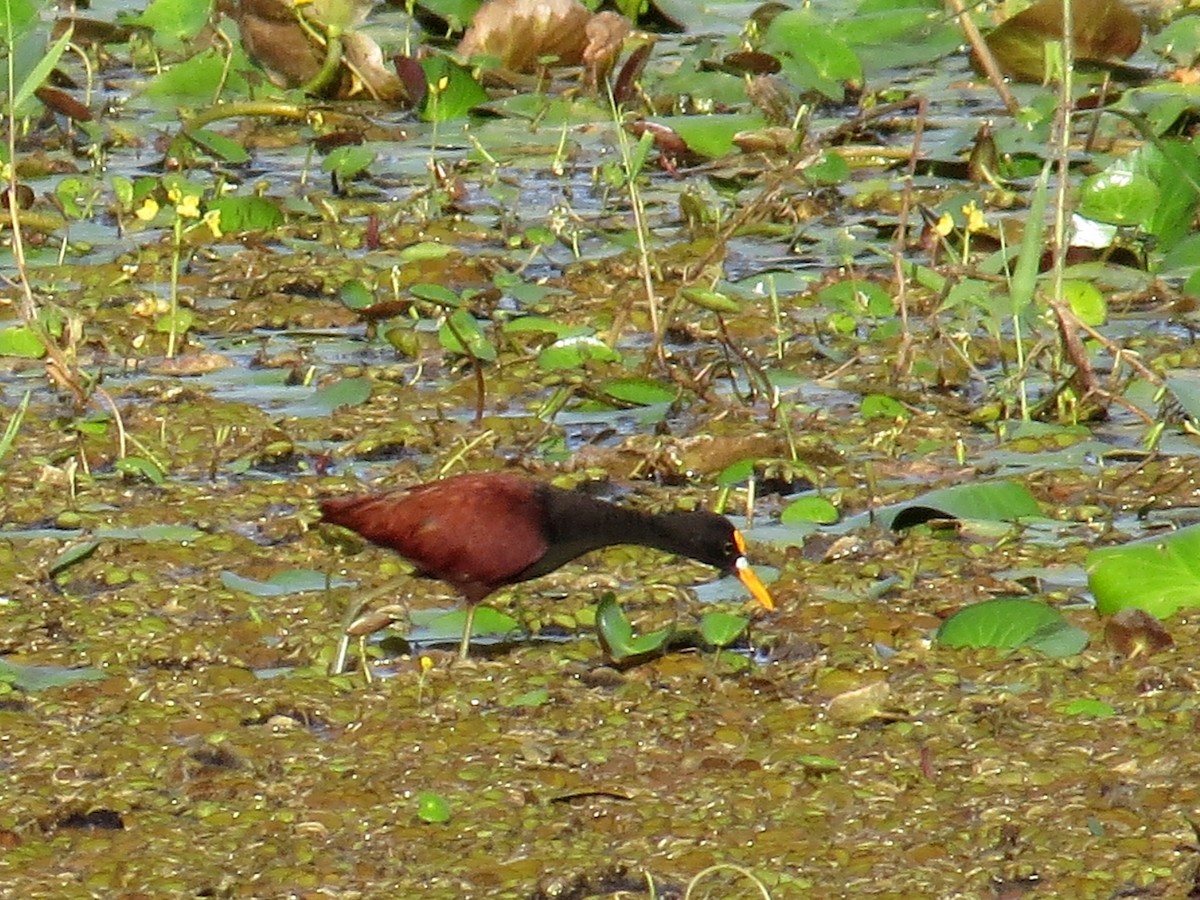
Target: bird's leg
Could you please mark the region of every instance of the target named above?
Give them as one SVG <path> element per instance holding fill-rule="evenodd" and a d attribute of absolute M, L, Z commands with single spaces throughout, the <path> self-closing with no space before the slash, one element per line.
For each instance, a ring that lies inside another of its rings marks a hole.
<path fill-rule="evenodd" d="M 462 661 L 468 658 L 470 638 L 473 630 L 473 624 L 476 608 L 476 604 L 470 602 L 467 607 L 466 617 L 462 636 L 459 649 L 459 660 Z"/>

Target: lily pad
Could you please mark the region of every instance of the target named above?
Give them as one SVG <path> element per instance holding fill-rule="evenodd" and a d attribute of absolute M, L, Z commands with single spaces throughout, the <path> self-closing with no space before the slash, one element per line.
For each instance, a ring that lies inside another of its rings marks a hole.
<path fill-rule="evenodd" d="M 325 573 L 312 570 L 292 569 L 278 573 L 266 581 L 260 581 L 244 577 L 228 571 L 223 571 L 220 577 L 223 585 L 229 589 L 241 591 L 260 597 L 271 597 L 326 590 L 326 586 L 336 588 L 354 586 L 355 582 L 339 578 L 328 578 Z"/>
<path fill-rule="evenodd" d="M 1058 610 L 1042 602 L 1021 598 L 996 598 L 963 608 L 944 622 L 936 634 L 937 643 L 950 647 L 1015 649 L 1027 646 L 1054 657 L 1072 655 L 1081 651 L 1088 643 L 1087 633 L 1070 625 Z"/>
<path fill-rule="evenodd" d="M 1098 549 L 1089 553 L 1086 562 L 1089 586 L 1096 600 L 1097 611 L 1104 616 L 1129 608 L 1139 608 L 1160 619 L 1168 618 L 1180 610 L 1200 606 L 1200 526 L 1193 526 L 1168 535 L 1118 546 Z"/>
<path fill-rule="evenodd" d="M 28 692 L 34 692 L 84 681 L 102 680 L 108 676 L 102 671 L 92 668 L 72 668 L 57 666 L 19 665 L 0 658 L 0 680 Z"/>
<path fill-rule="evenodd" d="M 641 636 L 634 636 L 632 625 L 613 595 L 606 594 L 596 609 L 596 620 L 598 637 L 610 659 L 616 664 L 662 651 L 674 630 L 670 628 L 660 629 Z"/>

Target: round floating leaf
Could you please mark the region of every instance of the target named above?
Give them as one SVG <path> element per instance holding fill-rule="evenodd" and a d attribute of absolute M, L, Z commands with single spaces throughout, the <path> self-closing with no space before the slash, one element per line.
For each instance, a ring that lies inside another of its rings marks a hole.
<path fill-rule="evenodd" d="M 717 478 L 718 485 L 722 487 L 729 487 L 745 483 L 756 474 L 757 458 L 745 458 L 731 464 L 721 471 Z"/>
<path fill-rule="evenodd" d="M 911 413 L 904 405 L 894 398 L 880 394 L 868 394 L 863 398 L 860 409 L 863 419 L 882 418 L 893 420 L 906 420 L 911 418 Z"/>
<path fill-rule="evenodd" d="M 749 617 L 720 612 L 711 612 L 702 616 L 699 623 L 699 629 L 702 637 L 707 644 L 718 648 L 727 646 L 739 638 L 746 630 L 749 624 Z"/>
<path fill-rule="evenodd" d="M 343 180 L 349 180 L 364 172 L 375 162 L 377 155 L 375 151 L 369 147 L 362 145 L 349 145 L 336 148 L 329 153 L 322 162 L 321 167 L 323 171 L 334 175 Z"/>
<path fill-rule="evenodd" d="M 355 279 L 342 284 L 338 292 L 338 298 L 347 309 L 359 310 L 371 307 L 375 302 L 374 293 L 360 280 Z"/>
<path fill-rule="evenodd" d="M 739 132 L 761 129 L 768 124 L 763 116 L 757 113 L 744 113 L 740 114 L 672 116 L 658 121 L 671 130 L 685 143 L 689 151 L 708 158 L 718 158 L 731 152 L 735 148 L 734 138 Z"/>
<path fill-rule="evenodd" d="M 210 211 L 215 210 L 219 212 L 219 226 L 224 233 L 239 233 L 268 231 L 280 227 L 284 222 L 284 216 L 278 204 L 267 197 L 251 196 L 217 198 L 206 202 L 205 208 Z"/>
<path fill-rule="evenodd" d="M 411 616 L 415 628 L 408 638 L 414 642 L 429 643 L 459 642 L 466 623 L 467 610 L 459 609 L 448 612 L 436 611 L 414 611 Z M 471 638 L 488 637 L 501 639 L 521 631 L 521 625 L 516 619 L 490 607 L 478 606 L 472 623 Z"/>
<path fill-rule="evenodd" d="M 417 298 L 451 309 L 456 309 L 462 306 L 462 297 L 443 285 L 432 283 L 419 283 L 411 286 L 410 293 Z M 434 247 L 441 251 L 446 249 L 444 245 L 435 244 Z"/>
<path fill-rule="evenodd" d="M 0 356 L 10 356 L 28 359 L 41 359 L 46 353 L 46 347 L 40 338 L 27 326 L 17 326 L 0 330 Z"/>
<path fill-rule="evenodd" d="M 1020 518 L 1038 516 L 1040 512 L 1037 502 L 1025 486 L 1016 482 L 1003 480 L 958 485 L 929 492 L 905 504 L 899 504 L 877 512 L 878 518 L 889 527 L 897 530 L 919 524 L 934 518 L 973 519 L 987 521 L 1014 521 Z"/>
<path fill-rule="evenodd" d="M 813 495 L 798 498 L 781 511 L 780 523 L 789 525 L 793 524 L 810 523 L 828 525 L 835 524 L 840 519 L 840 514 L 836 506 L 824 497 Z"/>
<path fill-rule="evenodd" d="M 153 462 L 141 457 L 131 456 L 116 461 L 113 467 L 124 474 L 142 476 L 154 484 L 159 485 L 165 483 L 165 476 L 161 469 Z"/>
<path fill-rule="evenodd" d="M 1059 629 L 1069 627 L 1058 610 L 1038 601 L 1018 598 L 1001 598 L 977 603 L 964 608 L 945 621 L 937 632 L 936 641 L 942 645 L 955 648 L 970 647 L 976 648 L 989 647 L 1005 649 L 1015 649 L 1042 639 Z"/>
<path fill-rule="evenodd" d="M 206 129 L 188 129 L 184 133 L 187 138 L 214 157 L 228 163 L 236 165 L 242 165 L 251 161 L 251 156 L 241 144 L 219 133 Z"/>
<path fill-rule="evenodd" d="M 621 355 L 597 337 L 585 335 L 562 338 L 541 351 L 538 356 L 538 365 L 548 371 L 552 371 L 579 368 L 589 361 L 617 362 L 621 360 Z"/>
<path fill-rule="evenodd" d="M 1107 305 L 1104 295 L 1093 283 L 1079 280 L 1065 280 L 1063 284 L 1063 296 L 1077 317 L 1084 323 L 1091 326 L 1103 325 L 1107 317 Z"/>
<path fill-rule="evenodd" d="M 253 580 L 228 571 L 223 571 L 220 576 L 222 584 L 229 589 L 240 591 L 259 597 L 273 597 L 325 590 L 327 586 L 333 588 L 354 586 L 355 582 L 335 577 L 329 579 L 325 573 L 313 570 L 291 569 L 276 574 L 266 581 Z"/>
<path fill-rule="evenodd" d="M 645 406 L 673 402 L 679 394 L 676 388 L 654 379 L 641 377 L 629 377 L 605 380 L 599 387 L 600 392 L 618 401 Z"/>
<path fill-rule="evenodd" d="M 1101 222 L 1122 226 L 1137 226 L 1149 222 L 1160 202 L 1159 186 L 1147 176 L 1134 173 L 1123 163 L 1118 163 L 1103 172 L 1085 179 L 1080 189 L 1080 197 L 1077 209 L 1079 215 Z"/>
<path fill-rule="evenodd" d="M 1109 704 L 1095 699 L 1082 698 L 1065 704 L 1062 708 L 1062 712 L 1068 715 L 1093 718 L 1108 718 L 1114 716 L 1117 712 L 1116 708 Z"/>
<path fill-rule="evenodd" d="M 1096 600 L 1097 611 L 1104 616 L 1127 608 L 1140 608 L 1160 619 L 1168 618 L 1180 610 L 1200 606 L 1200 526 L 1192 526 L 1162 537 L 1091 551 L 1086 560 L 1089 586 Z"/>
<path fill-rule="evenodd" d="M 76 669 L 57 666 L 33 666 L 16 664 L 0 659 L 0 682 L 5 682 L 27 692 L 34 692 L 84 681 L 102 680 L 108 676 L 104 672 L 90 668 L 80 668 Z"/>
<path fill-rule="evenodd" d="M 443 824 L 449 821 L 451 817 L 451 810 L 448 801 L 440 795 L 432 792 L 424 791 L 417 795 L 418 808 L 417 813 L 419 820 L 429 824 Z"/>
<path fill-rule="evenodd" d="M 346 406 L 357 406 L 366 402 L 371 396 L 372 384 L 370 378 L 348 378 L 338 380 L 315 391 L 312 397 L 283 409 L 283 415 L 301 418 L 309 418 L 332 415 L 337 409 Z"/>

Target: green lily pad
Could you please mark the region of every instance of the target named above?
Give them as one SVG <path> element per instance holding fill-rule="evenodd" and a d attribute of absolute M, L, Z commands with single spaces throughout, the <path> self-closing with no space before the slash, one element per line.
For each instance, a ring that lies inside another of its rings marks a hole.
<path fill-rule="evenodd" d="M 810 495 L 798 498 L 787 506 L 781 513 L 780 520 L 782 524 L 812 523 L 826 525 L 835 524 L 840 519 L 840 514 L 836 506 L 826 498 L 816 495 Z"/>
<path fill-rule="evenodd" d="M 708 645 L 720 648 L 730 645 L 746 631 L 750 621 L 748 617 L 720 612 L 711 612 L 702 616 L 699 623 L 700 634 Z"/>
<path fill-rule="evenodd" d="M 28 692 L 34 692 L 84 681 L 102 680 L 108 676 L 102 671 L 92 668 L 72 668 L 57 666 L 19 665 L 0 658 L 0 680 Z"/>
<path fill-rule="evenodd" d="M 1054 657 L 1072 655 L 1081 651 L 1088 642 L 1087 633 L 1070 625 L 1058 610 L 1042 602 L 1021 598 L 997 598 L 965 607 L 945 621 L 936 634 L 936 643 L 955 648 L 984 648 L 1014 649 L 1027 646 Z"/>
<path fill-rule="evenodd" d="M 634 637 L 632 625 L 613 595 L 608 593 L 600 602 L 596 611 L 596 622 L 598 636 L 610 659 L 617 663 L 661 651 L 673 632 L 671 628 L 660 629 L 638 637 Z"/>
<path fill-rule="evenodd" d="M 1118 546 L 1093 550 L 1086 559 L 1089 587 L 1095 597 L 1097 611 L 1104 616 L 1127 608 L 1140 608 L 1160 619 L 1168 618 L 1180 610 L 1200 606 L 1200 526 L 1192 526 L 1168 535 Z"/>
<path fill-rule="evenodd" d="M 245 592 L 260 597 L 272 597 L 325 590 L 327 586 L 337 588 L 354 586 L 355 582 L 339 578 L 328 579 L 325 573 L 312 570 L 292 569 L 278 573 L 266 581 L 260 581 L 244 577 L 229 571 L 223 571 L 220 576 L 222 584 L 229 589 Z"/>
<path fill-rule="evenodd" d="M 1015 521 L 1021 518 L 1038 516 L 1041 512 L 1036 500 L 1025 486 L 1017 482 L 1003 480 L 963 484 L 932 491 L 918 497 L 907 503 L 886 508 L 877 512 L 878 521 L 895 530 L 899 530 L 937 518 L 991 521 Z"/>
<path fill-rule="evenodd" d="M 443 824 L 449 821 L 452 815 L 450 806 L 447 800 L 439 794 L 433 792 L 425 791 L 417 795 L 418 810 L 417 815 L 420 820 L 429 824 Z"/>

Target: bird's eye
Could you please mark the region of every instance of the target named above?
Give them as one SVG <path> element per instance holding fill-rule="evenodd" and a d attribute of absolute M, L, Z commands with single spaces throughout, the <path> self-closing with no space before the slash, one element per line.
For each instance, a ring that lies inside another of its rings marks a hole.
<path fill-rule="evenodd" d="M 738 555 L 738 550 L 734 542 L 730 541 L 725 543 L 723 550 L 724 556 L 733 557 Z"/>

